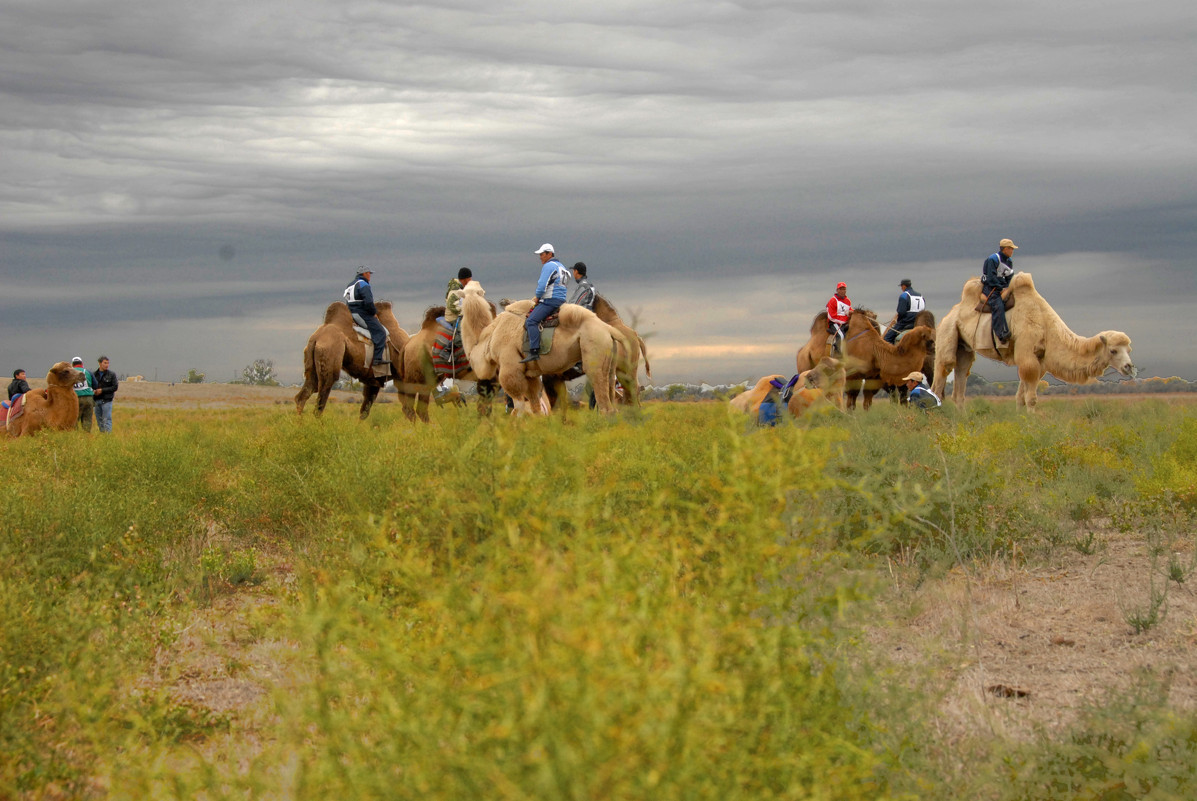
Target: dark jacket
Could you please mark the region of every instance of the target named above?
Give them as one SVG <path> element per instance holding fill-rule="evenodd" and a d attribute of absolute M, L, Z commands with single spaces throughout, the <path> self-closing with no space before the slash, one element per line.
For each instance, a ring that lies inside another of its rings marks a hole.
<path fill-rule="evenodd" d="M 8 399 L 11 400 L 15 395 L 25 393 L 30 391 L 30 386 L 26 380 L 14 378 L 8 386 L 7 391 Z"/>
<path fill-rule="evenodd" d="M 370 316 L 376 316 L 377 312 L 370 285 L 363 275 L 359 274 L 346 288 L 343 295 L 351 311 Z"/>
<path fill-rule="evenodd" d="M 104 391 L 96 396 L 96 402 L 110 402 L 113 398 L 119 387 L 119 383 L 116 374 L 110 370 L 98 371 L 94 373 L 97 389 L 101 389 Z"/>
<path fill-rule="evenodd" d="M 1009 286 L 1013 270 L 1012 259 L 999 253 L 994 253 L 988 257 L 984 263 L 982 273 L 982 285 L 986 288 L 998 287 L 1003 290 Z"/>
<path fill-rule="evenodd" d="M 895 327 L 902 331 L 908 330 L 915 325 L 919 313 L 925 309 L 925 302 L 921 294 L 911 288 L 902 292 L 899 298 L 897 308 L 897 319 Z"/>

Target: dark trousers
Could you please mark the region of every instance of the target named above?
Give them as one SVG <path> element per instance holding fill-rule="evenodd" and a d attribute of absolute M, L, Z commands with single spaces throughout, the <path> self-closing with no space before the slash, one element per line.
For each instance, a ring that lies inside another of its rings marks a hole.
<path fill-rule="evenodd" d="M 888 328 L 884 337 L 884 341 L 890 344 L 895 344 L 898 336 L 909 328 L 899 328 L 897 324 Z"/>
<path fill-rule="evenodd" d="M 361 311 L 353 311 L 352 315 L 356 323 L 363 326 L 369 331 L 374 349 L 372 361 L 378 363 L 383 361 L 387 333 L 385 328 L 380 322 L 375 315 L 370 315 Z"/>
<path fill-rule="evenodd" d="M 1001 296 L 1001 289 L 993 288 L 986 299 L 992 314 L 992 326 L 994 335 L 998 340 L 1005 341 L 1009 339 L 1010 334 L 1005 314 L 1005 306 Z"/>
<path fill-rule="evenodd" d="M 541 335 L 539 324 L 562 306 L 565 301 L 553 299 L 544 299 L 532 309 L 525 321 L 525 326 L 528 336 L 530 350 L 539 351 L 541 342 Z"/>

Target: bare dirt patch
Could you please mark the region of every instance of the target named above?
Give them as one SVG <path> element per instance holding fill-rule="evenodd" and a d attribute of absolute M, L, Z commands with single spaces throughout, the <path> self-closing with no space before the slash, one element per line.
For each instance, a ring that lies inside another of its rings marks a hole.
<path fill-rule="evenodd" d="M 898 570 L 885 600 L 896 619 L 869 632 L 872 641 L 898 666 L 933 666 L 945 690 L 939 705 L 941 723 L 950 738 L 991 731 L 1022 738 L 1039 726 L 1054 731 L 1074 723 L 1081 709 L 1128 690 L 1147 672 L 1166 685 L 1169 705 L 1190 712 L 1197 709 L 1197 673 L 1193 669 L 1197 634 L 1197 596 L 1188 584 L 1167 580 L 1167 566 L 1173 551 L 1185 564 L 1191 564 L 1194 543 L 1173 543 L 1168 553 L 1152 553 L 1145 537 L 1104 530 L 1092 555 L 1063 545 L 1048 563 L 1037 567 L 1007 562 L 951 571 L 946 577 L 913 587 L 913 571 Z M 1128 618 L 1149 612 L 1153 586 L 1157 593 L 1168 584 L 1162 619 L 1138 634 Z"/>

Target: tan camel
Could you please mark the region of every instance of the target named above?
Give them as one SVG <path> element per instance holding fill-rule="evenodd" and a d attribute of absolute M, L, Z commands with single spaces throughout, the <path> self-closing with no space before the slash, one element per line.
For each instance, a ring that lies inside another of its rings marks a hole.
<path fill-rule="evenodd" d="M 406 416 L 413 420 L 412 394 L 397 380 L 402 371 L 403 350 L 409 338 L 394 316 L 390 302 L 376 302 L 378 319 L 388 331 L 388 352 L 391 363 L 391 375 L 377 378 L 368 363 L 373 352 L 371 343 L 362 339 L 354 329 L 350 310 L 344 302 L 336 301 L 327 308 L 323 323 L 310 337 L 304 350 L 304 384 L 295 397 L 297 412 L 301 415 L 310 395 L 317 393 L 316 416 L 323 412 L 333 386 L 343 371 L 363 383 L 363 399 L 359 413 L 360 419 L 366 419 L 377 396 L 387 380 L 396 380 Z"/>
<path fill-rule="evenodd" d="M 445 306 L 433 306 L 426 310 L 420 329 L 411 336 L 404 348 L 401 373 L 404 386 L 413 393 L 415 404 L 414 412 L 423 421 L 428 422 L 428 406 L 438 380 L 433 367 L 433 345 L 438 335 L 443 329 L 437 321 L 445 312 Z M 496 393 L 493 380 L 479 379 L 471 368 L 466 372 L 459 375 L 458 380 L 476 382 L 480 401 L 479 413 L 484 415 L 490 412 L 490 402 Z M 492 306 L 492 318 L 495 312 Z"/>
<path fill-rule="evenodd" d="M 793 417 L 797 417 L 814 407 L 826 404 L 842 412 L 845 408 L 845 394 L 846 372 L 842 361 L 826 356 L 814 367 L 800 374 L 798 383 L 787 405 L 789 412 Z"/>
<path fill-rule="evenodd" d="M 462 338 L 471 366 L 480 379 L 498 379 L 503 388 L 521 408 L 532 408 L 539 404 L 542 388 L 541 375 L 562 375 L 580 361 L 593 386 L 599 410 L 605 413 L 614 411 L 613 391 L 615 379 L 615 366 L 621 336 L 618 331 L 602 321 L 592 312 L 578 305 L 566 304 L 560 308 L 558 325 L 550 352 L 532 363 L 522 363 L 525 315 L 533 303 L 529 300 L 516 301 L 496 316 L 479 283 L 472 280 L 465 288 L 461 318 Z"/>
<path fill-rule="evenodd" d="M 9 436 L 14 438 L 35 433 L 41 429 L 56 430 L 74 430 L 77 424 L 79 415 L 79 402 L 73 387 L 78 374 L 66 361 L 55 363 L 46 376 L 47 387 L 43 390 L 32 390 L 24 394 L 24 408 L 20 415 L 6 422 L 6 428 Z"/>
<path fill-rule="evenodd" d="M 593 310 L 600 320 L 610 325 L 621 333 L 627 350 L 626 359 L 621 355 L 617 362 L 616 369 L 617 378 L 625 391 L 624 398 L 627 403 L 634 405 L 639 403 L 638 369 L 640 360 L 644 361 L 646 378 L 651 379 L 651 368 L 644 340 L 636 331 L 624 323 L 612 304 L 603 295 L 596 295 Z"/>
<path fill-rule="evenodd" d="M 729 401 L 729 405 L 736 410 L 746 413 L 755 418 L 759 413 L 759 408 L 771 389 L 770 382 L 774 380 L 786 381 L 786 377 L 778 374 L 763 376 L 753 388 L 741 393 Z"/>
<path fill-rule="evenodd" d="M 1037 402 L 1038 383 L 1046 373 L 1072 384 L 1092 384 L 1110 368 L 1129 378 L 1137 374 L 1131 355 L 1131 340 L 1124 332 L 1104 331 L 1092 337 L 1082 337 L 1071 331 L 1043 297 L 1037 293 L 1030 273 L 1016 273 L 1009 287 L 1017 302 L 1006 314 L 1011 335 L 1008 346 L 998 350 L 993 346 L 991 316 L 975 309 L 981 295 L 980 278 L 974 277 L 965 282 L 961 299 L 939 324 L 935 375 L 932 391 L 942 398 L 948 372 L 955 372 L 953 399 L 959 409 L 964 406 L 968 375 L 977 354 L 1018 368 L 1020 383 L 1016 396 L 1017 407 L 1033 411 Z"/>

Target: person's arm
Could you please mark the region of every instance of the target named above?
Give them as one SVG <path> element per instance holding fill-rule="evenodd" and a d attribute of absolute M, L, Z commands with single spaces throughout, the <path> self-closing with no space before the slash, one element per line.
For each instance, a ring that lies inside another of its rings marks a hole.
<path fill-rule="evenodd" d="M 909 313 L 910 307 L 910 298 L 908 293 L 904 292 L 899 297 L 897 312 L 898 319 L 901 319 L 905 315 Z"/>
<path fill-rule="evenodd" d="M 110 372 L 109 375 L 111 379 L 111 385 L 106 394 L 106 398 L 111 399 L 115 395 L 119 388 L 119 381 L 115 373 Z"/>
<path fill-rule="evenodd" d="M 361 280 L 358 287 L 364 310 L 371 315 L 376 316 L 377 312 L 371 288 L 368 282 Z"/>
<path fill-rule="evenodd" d="M 539 277 L 535 292 L 535 299 L 538 301 L 542 299 L 546 290 L 549 277 L 555 272 L 555 268 L 549 266 L 550 262 L 546 262 Z"/>
<path fill-rule="evenodd" d="M 995 261 L 992 256 L 986 259 L 983 265 L 982 276 L 982 285 L 987 287 L 991 285 L 992 280 L 995 275 Z"/>

